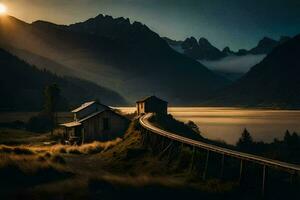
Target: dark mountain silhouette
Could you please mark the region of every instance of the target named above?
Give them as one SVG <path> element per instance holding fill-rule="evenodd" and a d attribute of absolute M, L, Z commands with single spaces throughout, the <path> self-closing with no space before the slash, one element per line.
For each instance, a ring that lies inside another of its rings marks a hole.
<path fill-rule="evenodd" d="M 269 54 L 276 46 L 289 40 L 291 38 L 287 36 L 283 36 L 277 41 L 267 37 L 265 37 L 261 40 L 259 42 L 256 47 L 249 50 L 241 49 L 235 52 L 230 49 L 230 47 L 226 47 L 221 51 L 217 48 L 210 44 L 208 40 L 204 38 L 200 38 L 199 42 L 193 37 L 188 38 L 184 41 L 176 41 L 168 38 L 164 38 L 171 47 L 181 53 L 183 53 L 192 58 L 198 60 L 209 60 L 213 61 L 215 60 L 219 60 L 227 56 L 235 55 L 236 56 L 243 56 L 253 54 L 251 55 Z"/>
<path fill-rule="evenodd" d="M 290 108 L 300 108 L 300 58 L 299 60 L 300 52 L 300 35 L 299 35 L 277 46 L 263 61 L 256 65 L 242 78 L 220 94 L 219 96 L 212 101 L 216 104 L 223 105 L 246 106 L 257 106 Z"/>
<path fill-rule="evenodd" d="M 183 41 L 177 41 L 164 37 L 165 41 L 174 49 L 179 52 L 184 54 L 196 60 L 218 60 L 228 55 L 226 53 L 221 51 L 217 48 L 212 45 L 208 40 L 204 38 L 200 38 L 197 42 L 196 38 L 192 37 L 188 38 Z"/>
<path fill-rule="evenodd" d="M 61 88 L 63 99 L 61 105 L 61 109 L 67 110 L 69 106 L 77 105 L 87 100 L 94 99 L 98 99 L 101 101 L 115 105 L 123 105 L 127 103 L 125 101 L 121 96 L 114 92 L 105 88 L 96 85 L 87 81 L 81 80 L 77 78 L 65 77 L 60 77 L 45 70 L 40 70 L 30 65 L 2 49 L 0 49 L 0 64 L 1 68 L 0 79 L 0 92 L 1 90 L 0 107 L 1 111 L 13 110 L 20 111 L 37 111 L 42 109 L 44 88 L 48 85 L 56 83 Z"/>
<path fill-rule="evenodd" d="M 226 46 L 228 47 L 225 47 L 222 51 L 224 54 L 230 56 L 228 55 L 232 55 L 236 52 L 234 52 L 229 48 L 231 47 Z"/>
<path fill-rule="evenodd" d="M 28 24 L 12 17 L 0 17 L 0 43 L 11 46 L 16 49 L 20 49 L 53 61 L 67 68 L 78 77 L 92 81 L 103 86 L 114 90 L 127 97 L 132 102 L 143 96 L 155 93 L 160 96 L 169 99 L 178 104 L 193 104 L 205 98 L 210 93 L 229 84 L 227 80 L 215 74 L 199 63 L 172 50 L 166 42 L 146 26 L 138 22 L 130 23 L 129 19 L 119 18 L 115 19 L 109 16 L 100 15 L 84 22 L 67 26 L 53 24 L 48 22 L 38 21 L 32 24 Z"/>
<path fill-rule="evenodd" d="M 200 38 L 197 44 L 197 41 L 190 46 L 185 47 L 185 44 L 188 39 L 183 42 L 182 46 L 185 51 L 183 52 L 187 55 L 197 60 L 217 60 L 222 58 L 226 56 L 224 53 L 212 45 L 211 44 L 208 40 L 204 38 Z"/>
<path fill-rule="evenodd" d="M 258 45 L 250 50 L 249 51 L 248 53 L 256 55 L 257 54 L 267 54 L 271 52 L 279 43 L 280 42 L 273 39 L 266 37 L 263 38 L 263 39 L 259 41 Z"/>
<path fill-rule="evenodd" d="M 280 36 L 282 37 L 278 40 L 275 40 L 271 38 L 267 37 L 265 37 L 258 42 L 257 46 L 249 50 L 241 49 L 236 52 L 232 53 L 235 55 L 241 56 L 248 55 L 262 55 L 262 54 L 266 55 L 270 53 L 274 48 L 283 43 L 291 39 L 290 37 L 286 36 Z"/>
<path fill-rule="evenodd" d="M 50 72 L 61 75 L 71 76 L 76 77 L 76 74 L 69 68 L 48 58 L 41 56 L 25 50 L 20 49 L 16 49 L 8 46 L 2 46 L 2 48 L 4 48 L 11 53 L 19 58 L 20 58 L 29 64 L 32 65 L 36 66 L 39 69 L 43 70 L 45 69 Z"/>

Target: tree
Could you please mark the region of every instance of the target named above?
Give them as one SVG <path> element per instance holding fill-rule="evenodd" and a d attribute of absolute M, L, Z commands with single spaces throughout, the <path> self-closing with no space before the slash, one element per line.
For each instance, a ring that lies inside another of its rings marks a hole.
<path fill-rule="evenodd" d="M 57 84 L 53 84 L 46 87 L 44 93 L 45 102 L 44 105 L 44 114 L 50 118 L 52 122 L 52 128 L 54 128 L 56 126 L 57 122 L 57 111 L 60 99 L 61 98 L 60 93 L 61 92 L 60 89 Z"/>
<path fill-rule="evenodd" d="M 190 128 L 197 133 L 201 134 L 199 133 L 201 133 L 199 127 L 192 121 L 188 121 L 186 125 Z"/>
<path fill-rule="evenodd" d="M 254 143 L 251 135 L 246 128 L 245 128 L 240 138 L 237 143 L 237 147 L 242 150 L 247 151 L 252 151 L 253 145 Z"/>
<path fill-rule="evenodd" d="M 290 130 L 286 130 L 284 137 L 284 143 L 288 145 L 289 147 L 293 142 L 293 140 L 291 135 L 289 131 Z"/>

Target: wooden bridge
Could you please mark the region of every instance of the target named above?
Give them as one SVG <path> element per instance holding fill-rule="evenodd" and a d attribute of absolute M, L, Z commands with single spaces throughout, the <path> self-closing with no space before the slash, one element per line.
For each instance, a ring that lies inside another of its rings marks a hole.
<path fill-rule="evenodd" d="M 210 152 L 214 152 L 222 155 L 221 164 L 221 174 L 223 174 L 224 168 L 224 162 L 225 156 L 232 157 L 236 158 L 240 160 L 240 180 L 243 174 L 244 166 L 244 161 L 248 161 L 262 165 L 262 171 L 263 169 L 262 178 L 262 196 L 265 192 L 265 187 L 267 172 L 268 167 L 286 171 L 293 176 L 297 177 L 300 173 L 300 166 L 298 165 L 288 163 L 270 159 L 263 157 L 246 153 L 241 152 L 225 148 L 195 140 L 184 137 L 161 129 L 157 127 L 150 123 L 148 119 L 153 115 L 150 113 L 139 118 L 139 122 L 143 129 L 145 134 L 155 134 L 161 137 L 169 139 L 171 142 L 175 142 L 187 145 L 192 147 L 195 153 L 195 148 L 207 150 L 206 159 L 203 175 L 203 179 L 205 179 L 207 171 Z"/>

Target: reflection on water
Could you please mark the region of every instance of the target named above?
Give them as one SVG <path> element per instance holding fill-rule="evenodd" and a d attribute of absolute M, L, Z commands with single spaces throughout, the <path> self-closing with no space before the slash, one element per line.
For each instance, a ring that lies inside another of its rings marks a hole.
<path fill-rule="evenodd" d="M 287 128 L 291 132 L 295 131 L 300 133 L 300 111 L 270 110 L 250 109 L 228 108 L 191 107 L 173 107 L 168 110 L 174 117 L 182 121 L 192 120 L 199 126 L 203 136 L 215 140 L 222 140 L 228 143 L 233 144 L 237 141 L 244 128 L 247 128 L 255 140 L 269 142 L 276 138 L 282 138 Z M 125 112 L 134 112 L 136 108 L 120 108 Z"/>

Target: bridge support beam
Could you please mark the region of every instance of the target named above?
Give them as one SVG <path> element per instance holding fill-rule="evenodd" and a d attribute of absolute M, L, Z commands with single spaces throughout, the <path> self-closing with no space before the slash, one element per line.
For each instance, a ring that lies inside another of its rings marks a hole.
<path fill-rule="evenodd" d="M 163 149 L 159 155 L 159 156 L 163 156 L 165 152 L 167 152 L 168 149 L 171 148 L 171 147 L 173 143 L 173 141 L 170 141 L 168 145 L 167 145 L 165 149 Z"/>
<path fill-rule="evenodd" d="M 293 184 L 297 184 L 298 182 L 298 176 L 297 171 L 293 171 L 290 175 L 290 183 Z"/>
<path fill-rule="evenodd" d="M 195 152 L 195 146 L 193 146 L 192 149 L 192 155 L 190 169 L 190 174 L 192 171 L 194 166 Z"/>
<path fill-rule="evenodd" d="M 220 179 L 223 179 L 224 169 L 224 167 L 225 155 L 223 152 L 221 160 L 221 166 L 220 175 Z"/>
<path fill-rule="evenodd" d="M 243 180 L 244 176 L 244 161 L 242 160 L 241 159 L 240 166 L 239 180 L 239 184 L 241 184 Z"/>
<path fill-rule="evenodd" d="M 265 194 L 266 186 L 267 170 L 267 166 L 265 165 L 263 166 L 263 170 L 262 185 L 262 195 L 264 198 Z"/>
<path fill-rule="evenodd" d="M 208 150 L 207 149 L 206 160 L 203 173 L 203 180 L 206 180 L 208 166 L 209 158 L 210 151 Z"/>

